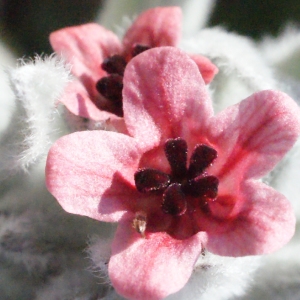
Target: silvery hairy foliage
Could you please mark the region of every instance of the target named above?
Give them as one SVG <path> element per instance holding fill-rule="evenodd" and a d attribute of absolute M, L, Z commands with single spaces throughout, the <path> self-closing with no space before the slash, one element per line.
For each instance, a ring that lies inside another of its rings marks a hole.
<path fill-rule="evenodd" d="M 300 145 L 298 141 L 287 157 L 274 173 L 269 183 L 287 197 L 291 201 L 294 208 L 297 219 L 296 233 L 290 243 L 276 253 L 263 257 L 262 266 L 256 273 L 252 287 L 241 299 L 276 299 L 274 300 L 285 299 L 294 300 L 299 299 L 300 293 L 300 271 L 299 273 L 300 265 L 299 257 L 300 237 L 299 223 L 300 217 L 300 203 L 299 201 L 300 189 L 297 183 L 300 173 Z M 300 68 L 299 60 L 300 54 L 300 45 L 299 40 L 300 32 L 297 26 L 290 24 L 276 37 L 265 36 L 258 44 L 259 51 L 264 59 L 271 68 L 278 87 L 293 97 L 296 102 L 300 104 L 299 74 Z"/>
<path fill-rule="evenodd" d="M 1 181 L 0 194 L 0 221 L 1 225 L 0 234 L 0 299 L 6 299 L 79 299 L 87 299 L 93 295 L 99 297 L 104 294 L 105 288 L 90 269 L 90 262 L 85 251 L 88 237 L 103 229 L 97 222 L 65 213 L 47 191 L 44 181 L 44 175 L 45 157 L 49 148 L 55 139 L 66 132 L 56 102 L 65 85 L 70 79 L 68 66 L 54 56 L 48 57 L 38 57 L 31 59 L 19 61 L 9 54 L 9 50 L 1 44 L 1 112 L 0 177 Z"/>
<path fill-rule="evenodd" d="M 80 130 L 82 119 L 66 117 L 57 100 L 70 80 L 70 67 L 55 56 L 18 61 L 9 55 L 7 50 L 1 46 L 1 92 L 0 97 L 1 112 L 0 127 L 1 131 L 0 156 L 0 298 L 5 300 L 28 299 L 75 299 L 122 299 L 111 287 L 107 271 L 107 265 L 110 255 L 110 245 L 114 227 L 83 217 L 71 215 L 63 211 L 46 189 L 44 182 L 45 157 L 50 146 L 56 139 L 70 131 Z M 264 89 L 280 89 L 291 95 L 298 102 L 300 98 L 299 85 L 300 68 L 299 59 L 300 52 L 299 33 L 297 28 L 289 27 L 277 38 L 266 37 L 259 43 L 220 28 L 203 28 L 216 1 L 126 1 L 126 7 L 119 1 L 106 1 L 97 21 L 103 25 L 110 27 L 117 26 L 121 17 L 126 15 L 130 19 L 146 8 L 161 5 L 180 5 L 183 10 L 183 39 L 180 47 L 192 53 L 200 53 L 211 59 L 219 67 L 219 73 L 209 87 L 216 111 L 221 110 L 256 91 Z M 244 257 L 240 258 L 220 257 L 206 252 L 199 258 L 191 278 L 184 289 L 166 299 L 209 300 L 299 299 L 300 294 L 299 249 L 299 229 L 294 238 L 288 245 L 276 253 L 263 257 Z M 265 180 L 293 202 L 298 221 L 300 216 L 299 185 L 296 181 L 300 174 L 300 146 L 298 142 L 288 156 Z"/>

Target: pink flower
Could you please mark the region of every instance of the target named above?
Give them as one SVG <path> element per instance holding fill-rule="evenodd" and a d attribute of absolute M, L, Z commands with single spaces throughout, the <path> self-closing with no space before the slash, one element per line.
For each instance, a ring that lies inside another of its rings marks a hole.
<path fill-rule="evenodd" d="M 282 195 L 258 179 L 268 173 L 292 146 L 300 133 L 299 109 L 295 102 L 285 94 L 275 91 L 263 91 L 256 94 L 214 116 L 212 106 L 205 85 L 196 65 L 185 53 L 173 47 L 160 47 L 144 52 L 130 61 L 125 69 L 123 97 L 124 119 L 129 135 L 113 132 L 99 131 L 79 132 L 63 137 L 54 144 L 49 153 L 46 168 L 47 187 L 67 212 L 88 216 L 101 221 L 120 222 L 113 242 L 109 270 L 110 279 L 117 292 L 129 299 L 160 299 L 181 289 L 190 277 L 193 267 L 203 248 L 220 255 L 239 256 L 263 254 L 274 251 L 289 241 L 295 230 L 295 218 L 288 200 Z"/>
<path fill-rule="evenodd" d="M 63 55 L 72 66 L 72 73 L 79 79 L 69 85 L 65 94 L 60 100 L 73 114 L 88 118 L 95 120 L 109 120 L 115 124 L 122 123 L 119 117 L 123 116 L 122 103 L 122 79 L 125 66 L 128 61 L 134 56 L 149 48 L 163 46 L 176 46 L 180 40 L 181 30 L 181 11 L 179 7 L 159 7 L 145 11 L 139 16 L 128 30 L 121 43 L 115 34 L 108 30 L 97 24 L 89 24 L 67 28 L 53 32 L 50 36 L 50 41 L 53 48 L 56 52 Z M 200 55 L 192 55 L 193 58 L 197 64 L 205 82 L 209 84 L 218 70 L 215 65 L 211 63 L 209 59 Z"/>

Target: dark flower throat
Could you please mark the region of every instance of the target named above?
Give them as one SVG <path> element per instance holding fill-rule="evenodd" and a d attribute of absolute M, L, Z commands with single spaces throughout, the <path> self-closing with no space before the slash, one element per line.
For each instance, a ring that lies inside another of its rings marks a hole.
<path fill-rule="evenodd" d="M 219 181 L 217 177 L 207 175 L 205 171 L 214 161 L 217 157 L 217 151 L 214 149 L 204 144 L 197 144 L 194 149 L 189 162 L 189 166 L 187 169 L 187 156 L 188 150 L 186 141 L 180 138 L 166 140 L 164 151 L 171 168 L 171 175 L 158 170 L 150 168 L 139 169 L 135 174 L 135 184 L 138 191 L 142 193 L 154 193 L 162 195 L 162 200 L 161 209 L 166 213 L 175 216 L 183 215 L 191 204 L 188 200 L 188 197 L 196 198 L 200 200 L 195 202 L 201 207 L 207 206 L 207 202 L 217 197 Z"/>
<path fill-rule="evenodd" d="M 114 55 L 105 59 L 101 65 L 101 68 L 109 74 L 108 76 L 101 78 L 96 84 L 96 90 L 110 102 L 108 106 L 110 111 L 118 116 L 123 117 L 122 97 L 123 81 L 123 77 L 126 66 L 128 62 L 124 56 L 120 55 Z M 131 58 L 151 48 L 144 45 L 137 45 L 133 47 L 131 54 Z M 103 109 L 102 106 L 98 108 Z"/>

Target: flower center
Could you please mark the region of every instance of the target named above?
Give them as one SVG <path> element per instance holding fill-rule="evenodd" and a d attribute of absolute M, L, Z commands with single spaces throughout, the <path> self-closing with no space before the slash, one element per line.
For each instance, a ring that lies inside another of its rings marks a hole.
<path fill-rule="evenodd" d="M 155 169 L 147 168 L 139 169 L 135 174 L 135 184 L 138 191 L 142 193 L 156 193 L 162 195 L 161 208 L 164 213 L 176 216 L 184 215 L 188 208 L 193 211 L 195 203 L 202 209 L 210 201 L 217 197 L 219 181 L 217 177 L 208 175 L 205 171 L 214 161 L 217 157 L 217 151 L 208 145 L 202 144 L 197 144 L 194 149 L 191 155 L 188 168 L 187 167 L 187 156 L 188 150 L 186 141 L 180 138 L 166 140 L 164 151 L 171 168 L 171 173 L 169 174 L 163 172 Z M 189 201 L 189 198 L 196 198 L 200 201 Z"/>
<path fill-rule="evenodd" d="M 109 105 L 107 106 L 107 110 L 121 117 L 123 116 L 122 100 L 123 78 L 125 68 L 128 62 L 124 56 L 120 55 L 114 55 L 105 59 L 101 65 L 101 68 L 109 74 L 109 75 L 102 78 L 96 83 L 96 87 L 97 91 L 109 101 Z M 149 46 L 137 44 L 132 48 L 130 59 L 143 52 L 151 48 Z M 103 109 L 103 106 L 98 108 Z"/>

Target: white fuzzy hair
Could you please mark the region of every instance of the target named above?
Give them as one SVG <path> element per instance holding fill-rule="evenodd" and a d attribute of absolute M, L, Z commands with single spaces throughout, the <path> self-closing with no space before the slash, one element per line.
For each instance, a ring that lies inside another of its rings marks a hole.
<path fill-rule="evenodd" d="M 53 122 L 56 109 L 56 102 L 70 78 L 70 74 L 69 67 L 60 59 L 53 55 L 51 56 L 42 58 L 38 56 L 31 60 L 20 60 L 18 67 L 9 69 L 9 78 L 15 97 L 15 109 L 6 133 L 1 137 L 0 152 L 0 179 L 16 171 L 23 170 L 27 170 L 29 166 L 36 162 L 46 154 L 51 144 L 50 136 L 54 131 L 55 125 Z"/>

